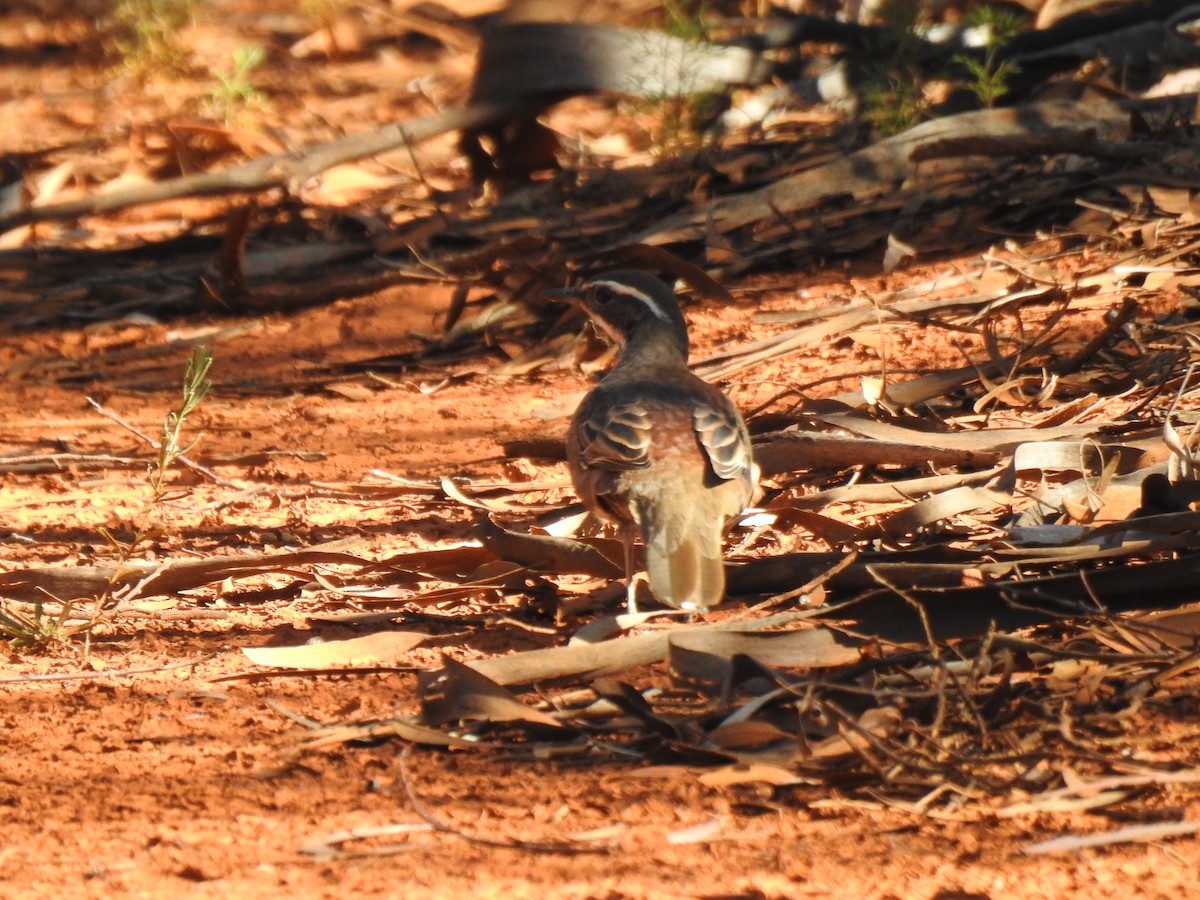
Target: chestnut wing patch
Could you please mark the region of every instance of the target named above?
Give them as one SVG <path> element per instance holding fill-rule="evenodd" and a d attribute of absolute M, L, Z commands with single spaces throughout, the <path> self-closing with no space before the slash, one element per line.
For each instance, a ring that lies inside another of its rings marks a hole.
<path fill-rule="evenodd" d="M 615 470 L 637 469 L 647 467 L 650 461 L 651 423 L 648 411 L 642 403 L 632 402 L 607 408 L 602 414 L 589 416 L 579 424 L 576 436 L 580 450 L 578 458 L 585 467 Z"/>
<path fill-rule="evenodd" d="M 750 466 L 750 453 L 749 438 L 744 426 L 735 415 L 728 410 L 709 403 L 701 403 L 693 410 L 693 424 L 698 437 L 708 457 L 714 473 L 722 480 L 732 480 L 744 478 Z"/>

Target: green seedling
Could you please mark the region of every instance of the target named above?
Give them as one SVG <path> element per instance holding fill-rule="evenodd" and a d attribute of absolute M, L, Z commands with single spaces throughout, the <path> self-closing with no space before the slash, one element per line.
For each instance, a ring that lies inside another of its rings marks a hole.
<path fill-rule="evenodd" d="M 903 132 L 919 123 L 924 117 L 927 104 L 920 87 L 914 80 L 893 76 L 886 83 L 870 87 L 865 93 L 863 115 L 881 137 L 889 137 Z"/>
<path fill-rule="evenodd" d="M 975 94 L 983 107 L 990 108 L 1008 91 L 1009 80 L 1020 71 L 1019 66 L 1011 61 L 1000 61 L 998 57 L 1001 50 L 1020 29 L 1020 20 L 1010 12 L 989 7 L 982 7 L 973 11 L 967 20 L 970 25 L 987 27 L 988 33 L 983 60 L 963 54 L 956 55 L 953 60 L 965 69 L 972 79 L 965 86 Z"/>
<path fill-rule="evenodd" d="M 185 372 L 182 389 L 182 402 L 179 408 L 168 413 L 164 421 L 157 459 L 148 466 L 148 477 L 153 499 L 156 503 L 164 498 L 166 491 L 166 480 L 169 471 L 176 461 L 190 451 L 198 443 L 199 437 L 186 447 L 181 444 L 183 429 L 187 419 L 198 407 L 211 386 L 207 376 L 212 364 L 212 352 L 208 346 L 198 346 L 194 349 Z"/>
<path fill-rule="evenodd" d="M 116 33 L 113 43 L 123 68 L 139 79 L 144 79 L 155 71 L 177 69 L 182 65 L 184 54 L 177 41 L 177 34 L 190 23 L 194 16 L 194 0 L 119 0 L 106 22 Z"/>
<path fill-rule="evenodd" d="M 65 638 L 69 631 L 67 624 L 73 609 L 73 603 L 61 603 L 57 612 L 48 612 L 40 599 L 29 605 L 33 607 L 27 611 L 7 602 L 0 602 L 0 636 L 7 638 L 12 649 L 38 649 Z"/>
<path fill-rule="evenodd" d="M 923 93 L 919 62 L 923 46 L 915 31 L 922 14 L 922 0 L 888 0 L 881 4 L 877 12 L 886 36 L 876 60 L 868 65 L 865 73 L 867 85 L 863 95 L 863 115 L 880 137 L 887 137 L 900 133 L 917 124 L 925 117 L 928 104 Z"/>
<path fill-rule="evenodd" d="M 266 96 L 251 80 L 251 73 L 266 60 L 266 52 L 261 46 L 251 45 L 237 48 L 233 54 L 233 70 L 219 69 L 214 73 L 218 83 L 210 92 L 209 101 L 214 113 L 228 124 L 235 120 L 241 112 L 249 109 L 268 110 L 271 106 Z"/>
<path fill-rule="evenodd" d="M 664 82 L 674 81 L 684 88 L 678 95 L 673 94 L 648 96 L 637 104 L 641 110 L 652 115 L 657 123 L 646 131 L 648 144 L 654 156 L 662 161 L 680 157 L 694 144 L 699 125 L 704 121 L 717 98 L 712 95 L 688 92 L 686 88 L 689 80 L 687 70 L 673 73 L 674 78 L 663 78 Z M 708 21 L 708 0 L 660 0 L 665 32 L 675 37 L 697 42 L 708 41 L 711 37 Z M 685 67 L 688 60 L 680 60 L 680 66 Z M 659 51 L 655 50 L 647 54 L 653 57 Z"/>

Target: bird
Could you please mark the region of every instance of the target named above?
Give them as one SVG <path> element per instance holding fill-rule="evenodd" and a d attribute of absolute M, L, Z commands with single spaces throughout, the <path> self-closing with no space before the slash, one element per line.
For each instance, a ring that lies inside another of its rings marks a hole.
<path fill-rule="evenodd" d="M 558 298 L 581 308 L 620 349 L 614 366 L 580 402 L 567 430 L 567 463 L 575 490 L 589 511 L 618 525 L 623 545 L 628 609 L 637 612 L 633 548 L 636 535 L 642 539 L 650 591 L 658 603 L 681 610 L 705 611 L 722 602 L 725 582 L 722 541 L 730 520 L 750 504 L 757 479 L 747 428 L 736 406 L 719 388 L 702 380 L 688 368 L 689 341 L 687 325 L 672 287 L 650 273 L 618 269 L 597 275 L 574 287 L 553 292 Z"/>

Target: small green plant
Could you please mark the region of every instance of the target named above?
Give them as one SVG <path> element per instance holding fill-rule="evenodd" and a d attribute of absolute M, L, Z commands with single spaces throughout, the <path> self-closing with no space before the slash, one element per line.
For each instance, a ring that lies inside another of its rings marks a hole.
<path fill-rule="evenodd" d="M 887 137 L 901 133 L 917 124 L 923 119 L 927 105 L 919 85 L 913 80 L 893 75 L 886 83 L 873 86 L 865 92 L 863 116 L 880 136 Z"/>
<path fill-rule="evenodd" d="M 707 0 L 660 0 L 667 33 L 690 40 L 707 40 L 710 36 L 707 20 L 708 6 Z"/>
<path fill-rule="evenodd" d="M 647 129 L 647 138 L 650 150 L 660 161 L 679 157 L 694 143 L 697 132 L 721 98 L 711 94 L 695 93 L 688 90 L 689 76 L 688 68 L 697 57 L 687 54 L 665 53 L 661 47 L 655 45 L 647 48 L 645 59 L 656 60 L 661 72 L 646 68 L 646 84 L 635 85 L 645 92 L 645 98 L 638 103 L 639 109 L 653 117 L 656 123 Z M 689 42 L 704 42 L 711 37 L 708 21 L 708 0 L 660 0 L 665 34 Z M 705 52 L 697 46 L 694 52 L 698 54 Z M 678 71 L 668 71 L 668 67 L 677 67 Z"/>
<path fill-rule="evenodd" d="M 1008 83 L 1012 76 L 1020 71 L 1019 66 L 1011 61 L 999 61 L 998 56 L 1000 51 L 1018 32 L 1021 24 L 1019 18 L 1010 12 L 989 7 L 981 7 L 972 11 L 967 20 L 969 25 L 988 28 L 988 35 L 983 60 L 964 54 L 957 54 L 952 60 L 965 69 L 972 79 L 965 86 L 976 95 L 982 106 L 990 109 L 1008 90 Z"/>
<path fill-rule="evenodd" d="M 178 409 L 169 412 L 164 421 L 157 459 L 148 466 L 148 478 L 154 503 L 162 500 L 166 492 L 166 478 L 170 469 L 177 460 L 192 449 L 198 441 L 199 437 L 186 447 L 181 445 L 182 432 L 188 416 L 196 410 L 211 386 L 207 376 L 212 364 L 212 353 L 209 347 L 202 345 L 195 347 L 185 372 L 182 389 L 182 402 Z"/>
<path fill-rule="evenodd" d="M 867 65 L 864 73 L 867 86 L 863 93 L 863 116 L 882 138 L 903 132 L 924 119 L 928 105 L 923 93 L 919 62 L 923 47 L 916 29 L 922 15 L 923 0 L 886 0 L 876 11 L 885 36 L 875 61 Z"/>
<path fill-rule="evenodd" d="M 214 73 L 218 83 L 209 93 L 209 102 L 216 116 L 223 119 L 228 124 L 232 123 L 242 111 L 249 109 L 268 110 L 271 106 L 266 96 L 251 80 L 250 75 L 266 58 L 265 50 L 256 44 L 237 48 L 233 54 L 233 70 L 218 69 Z"/>
<path fill-rule="evenodd" d="M 138 545 L 146 538 L 146 534 L 139 534 L 126 544 L 115 539 L 107 530 L 102 528 L 101 535 L 118 549 L 118 564 L 107 584 L 94 598 L 60 600 L 47 593 L 50 602 L 40 599 L 25 603 L 0 599 L 0 637 L 7 638 L 9 648 L 15 650 L 40 650 L 56 643 L 65 643 L 73 637 L 82 634 L 88 640 L 94 628 L 119 601 L 136 595 L 142 584 L 129 585 L 125 568 Z"/>
<path fill-rule="evenodd" d="M 0 635 L 8 639 L 12 649 L 37 649 L 66 638 L 74 630 L 67 627 L 73 608 L 73 603 L 62 603 L 57 612 L 48 612 L 41 600 L 29 604 L 32 608 L 27 611 L 14 605 L 0 605 Z"/>
<path fill-rule="evenodd" d="M 929 102 L 924 93 L 925 68 L 921 62 L 927 51 L 918 35 L 918 25 L 925 16 L 923 0 L 886 0 L 877 13 L 887 35 L 877 61 L 868 69 L 868 83 L 875 85 L 864 90 L 863 116 L 884 137 L 899 133 L 918 123 L 928 114 Z M 968 26 L 988 29 L 983 55 L 958 53 L 951 59 L 958 68 L 946 77 L 957 85 L 972 91 L 984 107 L 991 107 L 1008 91 L 1010 78 L 1020 69 L 1013 62 L 1000 60 L 1001 50 L 1021 28 L 1021 21 L 1015 14 L 989 7 L 981 7 L 972 11 L 966 20 Z"/>
<path fill-rule="evenodd" d="M 117 564 L 105 586 L 93 597 L 62 600 L 51 595 L 31 602 L 18 602 L 0 595 L 0 638 L 6 638 L 11 649 L 40 649 L 82 634 L 87 640 L 96 626 L 120 603 L 136 596 L 145 582 L 131 582 L 129 563 L 138 547 L 158 533 L 153 527 L 142 526 L 136 529 L 131 541 L 121 541 L 105 528 L 99 532 L 117 551 Z M 208 376 L 212 363 L 212 353 L 208 346 L 197 346 L 193 350 L 184 374 L 181 404 L 165 416 L 156 460 L 146 467 L 151 496 L 140 516 L 145 519 L 152 505 L 165 499 L 167 476 L 174 463 L 196 445 L 198 438 L 186 447 L 182 445 L 183 430 L 189 416 L 197 409 L 211 386 Z M 103 411 L 93 400 L 93 406 Z"/>
<path fill-rule="evenodd" d="M 145 78 L 156 70 L 180 68 L 184 55 L 176 40 L 176 34 L 192 21 L 194 12 L 194 0 L 119 0 L 107 22 L 117 32 L 113 44 L 125 69 L 138 78 Z"/>

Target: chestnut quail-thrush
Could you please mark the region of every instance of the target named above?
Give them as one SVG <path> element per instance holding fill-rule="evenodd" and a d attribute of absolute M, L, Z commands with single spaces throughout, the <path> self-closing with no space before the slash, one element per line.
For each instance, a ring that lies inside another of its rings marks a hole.
<path fill-rule="evenodd" d="M 736 407 L 722 391 L 693 374 L 688 367 L 688 329 L 672 288 L 653 276 L 635 271 L 613 271 L 594 277 L 576 288 L 554 293 L 583 309 L 620 348 L 615 366 L 582 401 L 571 422 L 567 440 L 568 465 L 577 493 L 591 511 L 618 524 L 624 546 L 629 608 L 636 609 L 633 558 L 634 532 L 642 537 L 651 592 L 658 601 L 674 608 L 705 610 L 721 602 L 725 587 L 722 542 L 729 520 L 750 503 L 757 474 L 745 425 Z"/>

